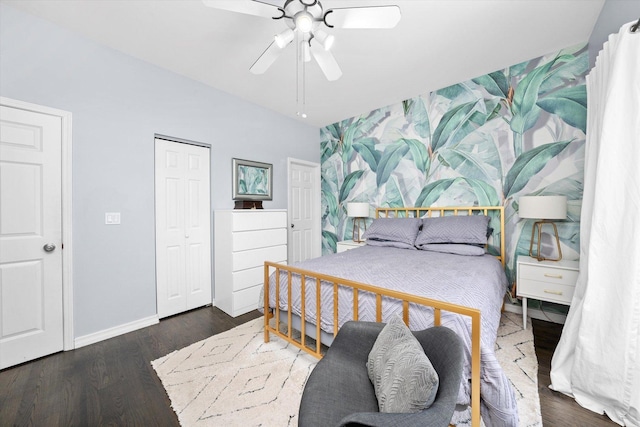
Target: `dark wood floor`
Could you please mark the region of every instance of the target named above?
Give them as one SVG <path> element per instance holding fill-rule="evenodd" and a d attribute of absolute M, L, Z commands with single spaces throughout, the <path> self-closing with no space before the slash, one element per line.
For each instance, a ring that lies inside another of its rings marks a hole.
<path fill-rule="evenodd" d="M 562 325 L 532 318 L 535 348 L 539 366 L 538 375 L 539 392 L 542 416 L 544 426 L 587 426 L 591 427 L 612 426 L 619 426 L 604 415 L 598 415 L 581 407 L 574 399 L 549 389 L 551 360 L 555 349 L 562 333 Z"/>
<path fill-rule="evenodd" d="M 0 426 L 178 426 L 178 420 L 170 406 L 170 402 L 150 362 L 171 352 L 234 327 L 259 316 L 257 311 L 233 319 L 217 308 L 207 307 L 162 320 L 159 324 L 72 351 L 59 353 L 0 372 Z"/>
<path fill-rule="evenodd" d="M 178 422 L 165 391 L 149 362 L 195 342 L 229 329 L 259 316 L 257 310 L 234 319 L 216 308 L 207 307 L 162 320 L 159 324 L 69 352 L 59 353 L 8 369 L 0 371 L 0 426 L 177 426 Z M 540 396 L 544 426 L 616 426 L 612 422 L 580 407 L 572 399 L 548 389 L 550 361 L 561 332 L 561 325 L 534 320 L 533 325 L 539 368 Z"/>

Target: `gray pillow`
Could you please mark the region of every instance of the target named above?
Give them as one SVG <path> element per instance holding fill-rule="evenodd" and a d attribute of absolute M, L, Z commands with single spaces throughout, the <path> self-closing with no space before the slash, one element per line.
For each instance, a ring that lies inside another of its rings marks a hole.
<path fill-rule="evenodd" d="M 418 249 L 414 246 L 406 243 L 393 241 L 394 240 L 383 240 L 371 239 L 367 239 L 366 244 L 370 246 L 375 246 L 392 247 L 404 249 L 410 249 L 415 250 Z"/>
<path fill-rule="evenodd" d="M 422 218 L 376 218 L 371 224 L 362 237 L 367 240 L 367 244 L 379 246 L 391 246 L 410 249 L 415 249 L 414 244 L 422 222 Z"/>
<path fill-rule="evenodd" d="M 431 406 L 435 398 L 439 384 L 439 379 L 437 374 L 419 342 L 404 323 L 402 319 L 396 314 L 383 329 L 376 340 L 369 355 L 367 366 L 369 378 L 373 384 L 379 407 L 380 412 L 395 413 L 404 413 L 419 412 Z"/>
<path fill-rule="evenodd" d="M 484 215 L 462 215 L 458 216 L 450 216 L 427 218 L 423 218 L 422 229 L 416 239 L 415 244 L 418 247 L 425 244 L 445 243 L 468 244 L 478 244 L 483 245 L 487 243 L 487 238 L 488 226 L 490 218 Z"/>
<path fill-rule="evenodd" d="M 479 246 L 464 244 L 425 244 L 420 246 L 418 249 L 435 252 L 455 254 L 459 255 L 474 256 L 479 256 L 485 254 L 485 249 Z"/>

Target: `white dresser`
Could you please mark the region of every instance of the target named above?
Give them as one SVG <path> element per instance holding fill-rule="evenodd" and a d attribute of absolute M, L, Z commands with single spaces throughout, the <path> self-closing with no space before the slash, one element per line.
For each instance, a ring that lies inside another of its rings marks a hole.
<path fill-rule="evenodd" d="M 287 263 L 287 210 L 215 210 L 214 215 L 214 243 L 215 271 L 214 300 L 217 307 L 234 317 L 258 308 L 258 301 L 264 278 L 264 261 Z"/>

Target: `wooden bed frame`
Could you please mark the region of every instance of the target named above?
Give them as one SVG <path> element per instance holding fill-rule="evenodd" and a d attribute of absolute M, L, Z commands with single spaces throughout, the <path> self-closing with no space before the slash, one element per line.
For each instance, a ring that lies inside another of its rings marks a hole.
<path fill-rule="evenodd" d="M 280 284 L 281 272 L 286 272 L 287 280 L 287 306 L 291 307 L 292 273 L 300 276 L 300 293 L 305 296 L 307 283 L 312 282 L 316 290 L 316 313 L 321 313 L 320 283 L 325 282 L 333 285 L 333 295 L 334 337 L 338 332 L 338 287 L 351 288 L 353 293 L 353 309 L 352 320 L 359 320 L 358 293 L 363 292 L 373 293 L 376 298 L 376 322 L 382 322 L 382 301 L 384 297 L 402 301 L 403 320 L 409 326 L 409 305 L 414 304 L 432 307 L 434 312 L 434 326 L 440 326 L 442 310 L 469 317 L 471 322 L 471 410 L 473 427 L 480 427 L 480 310 L 472 308 L 378 287 L 281 264 L 266 261 L 264 267 L 264 310 L 265 316 L 264 341 L 269 342 L 271 332 L 301 349 L 318 358 L 322 357 L 322 345 L 319 338 L 315 340 L 315 344 L 307 345 L 307 327 L 305 298 L 302 299 L 300 322 L 300 337 L 293 333 L 291 310 L 286 310 L 287 321 L 281 331 L 281 310 L 278 303 L 272 313 L 269 307 L 269 280 L 271 273 L 275 272 L 276 290 L 276 301 L 280 301 Z M 483 214 L 488 216 L 498 214 L 500 223 L 500 231 L 499 254 L 495 256 L 505 265 L 504 224 L 504 207 L 417 207 L 415 208 L 376 208 L 376 218 L 385 217 L 412 218 L 427 216 L 461 215 Z M 311 324 L 315 329 L 315 337 L 321 337 L 320 321 Z M 275 318 L 273 327 L 270 323 L 271 318 Z"/>

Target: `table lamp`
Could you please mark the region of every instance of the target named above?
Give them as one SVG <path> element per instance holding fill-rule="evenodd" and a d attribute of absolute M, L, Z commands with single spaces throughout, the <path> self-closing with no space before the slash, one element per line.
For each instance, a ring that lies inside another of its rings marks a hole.
<path fill-rule="evenodd" d="M 352 237 L 353 241 L 359 243 L 363 241 L 360 238 L 360 230 L 361 224 L 364 224 L 364 229 L 366 232 L 366 222 L 365 218 L 369 217 L 369 203 L 355 202 L 347 202 L 347 216 L 353 218 L 353 230 Z"/>
<path fill-rule="evenodd" d="M 554 261 L 558 261 L 562 259 L 562 255 L 557 227 L 553 220 L 561 220 L 566 219 L 567 209 L 567 201 L 566 196 L 524 196 L 519 198 L 519 217 L 525 219 L 538 219 L 533 225 L 530 245 L 529 256 L 534 257 L 539 261 L 547 260 Z M 558 251 L 558 258 L 547 258 L 541 255 L 541 243 L 542 227 L 546 224 L 550 224 L 553 228 Z M 534 256 L 533 249 L 534 239 L 537 229 L 537 252 Z"/>

